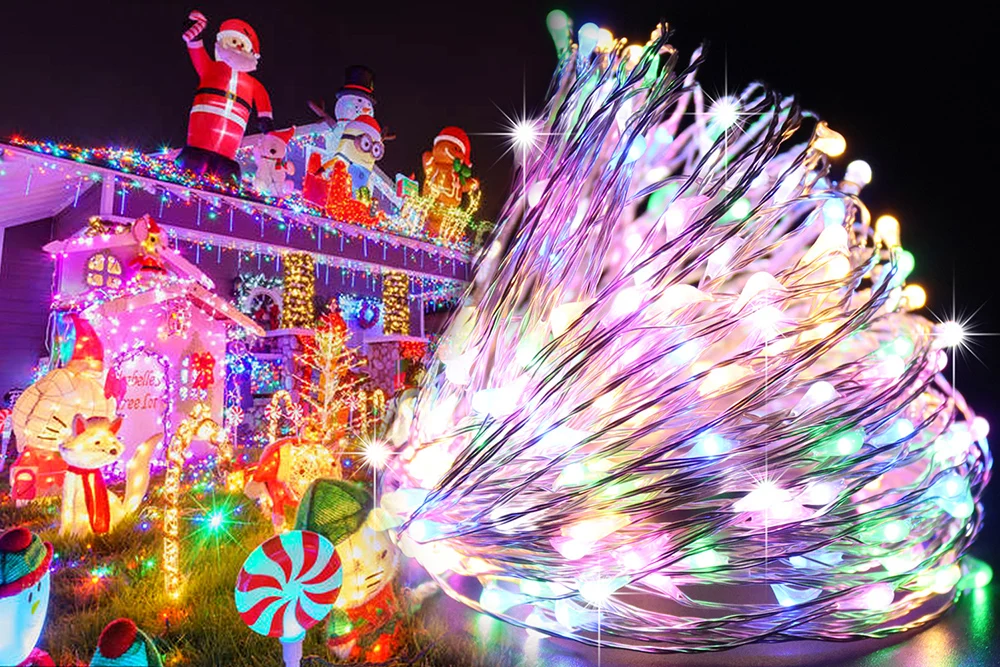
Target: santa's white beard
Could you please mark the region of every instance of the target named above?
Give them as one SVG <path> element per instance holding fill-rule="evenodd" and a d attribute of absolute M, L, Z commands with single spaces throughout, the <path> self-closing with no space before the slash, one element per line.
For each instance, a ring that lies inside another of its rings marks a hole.
<path fill-rule="evenodd" d="M 215 49 L 215 54 L 216 60 L 224 62 L 234 70 L 242 72 L 249 72 L 254 71 L 257 67 L 257 56 L 239 50 L 226 47 L 217 43 Z"/>

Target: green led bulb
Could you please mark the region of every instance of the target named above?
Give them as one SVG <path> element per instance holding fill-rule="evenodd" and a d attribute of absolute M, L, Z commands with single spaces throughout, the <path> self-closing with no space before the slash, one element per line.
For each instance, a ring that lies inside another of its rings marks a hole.
<path fill-rule="evenodd" d="M 862 428 L 852 429 L 852 430 L 838 433 L 821 441 L 816 447 L 815 452 L 818 456 L 833 457 L 849 456 L 858 452 L 864 444 L 865 438 L 865 433 Z"/>
<path fill-rule="evenodd" d="M 863 542 L 871 546 L 896 543 L 903 541 L 909 536 L 910 530 L 910 526 L 908 522 L 900 519 L 882 523 L 861 532 L 858 537 Z"/>
<path fill-rule="evenodd" d="M 958 583 L 958 589 L 965 591 L 983 588 L 991 583 L 993 576 L 993 571 L 990 565 L 972 556 L 966 555 L 960 560 L 962 575 Z"/>
<path fill-rule="evenodd" d="M 557 9 L 550 12 L 547 17 L 546 22 L 547 27 L 554 42 L 558 53 L 561 55 L 569 50 L 571 38 L 571 23 L 569 18 L 565 12 Z"/>

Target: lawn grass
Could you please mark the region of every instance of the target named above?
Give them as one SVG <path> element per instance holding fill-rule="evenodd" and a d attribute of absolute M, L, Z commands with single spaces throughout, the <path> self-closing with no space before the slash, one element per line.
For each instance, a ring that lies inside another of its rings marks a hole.
<path fill-rule="evenodd" d="M 239 494 L 216 494 L 188 495 L 182 508 L 182 559 L 186 580 L 184 600 L 175 606 L 166 604 L 161 563 L 162 545 L 157 494 L 154 490 L 140 514 L 125 521 L 108 535 L 92 537 L 86 544 L 58 537 L 58 500 L 18 508 L 9 500 L 5 478 L 0 484 L 0 529 L 23 524 L 54 545 L 59 565 L 53 575 L 48 619 L 39 644 L 60 665 L 88 664 L 103 627 L 116 617 L 130 617 L 154 639 L 167 665 L 227 666 L 282 665 L 280 641 L 257 635 L 244 625 L 235 608 L 233 593 L 236 576 L 249 552 L 273 534 L 269 517 L 263 516 L 252 502 Z M 407 645 L 397 663 L 433 667 L 464 667 L 516 665 L 511 656 L 494 655 L 471 636 L 457 636 L 445 620 L 427 614 L 408 618 Z M 303 648 L 305 665 L 337 664 L 323 644 L 324 624 L 310 630 Z M 217 531 L 209 531 L 203 517 L 212 508 L 227 507 L 229 520 Z"/>

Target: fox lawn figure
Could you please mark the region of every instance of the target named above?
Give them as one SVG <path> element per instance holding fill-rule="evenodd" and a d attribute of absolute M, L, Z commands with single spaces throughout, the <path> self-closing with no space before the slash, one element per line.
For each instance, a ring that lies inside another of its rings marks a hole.
<path fill-rule="evenodd" d="M 136 510 L 148 488 L 151 457 L 162 434 L 154 435 L 139 446 L 126 466 L 126 489 L 123 499 L 107 491 L 101 471 L 102 467 L 112 464 L 124 454 L 125 445 L 116 437 L 122 421 L 120 417 L 112 421 L 104 417 L 92 417 L 87 419 L 77 414 L 73 420 L 70 437 L 59 446 L 59 452 L 68 465 L 63 487 L 60 535 L 83 537 L 92 532 L 97 534 L 108 533 L 128 514 Z"/>

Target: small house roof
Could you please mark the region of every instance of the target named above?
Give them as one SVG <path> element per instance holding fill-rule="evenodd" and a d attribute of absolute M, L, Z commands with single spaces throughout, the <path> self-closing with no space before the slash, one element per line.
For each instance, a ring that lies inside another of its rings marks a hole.
<path fill-rule="evenodd" d="M 188 299 L 195 303 L 215 319 L 230 321 L 258 336 L 264 336 L 265 332 L 262 327 L 238 310 L 235 306 L 197 282 L 192 281 L 176 283 L 114 298 L 93 307 L 95 312 L 105 317 L 113 316 L 177 299 Z"/>
<path fill-rule="evenodd" d="M 100 250 L 135 246 L 139 246 L 139 241 L 131 230 L 115 234 L 101 234 L 92 236 L 82 235 L 76 235 L 63 240 L 55 240 L 43 246 L 43 250 L 52 254 L 61 254 L 65 255 L 81 252 L 91 253 Z M 168 268 L 180 277 L 196 281 L 209 289 L 214 289 L 214 282 L 203 272 L 173 249 L 161 243 L 158 249 L 158 256 Z"/>

